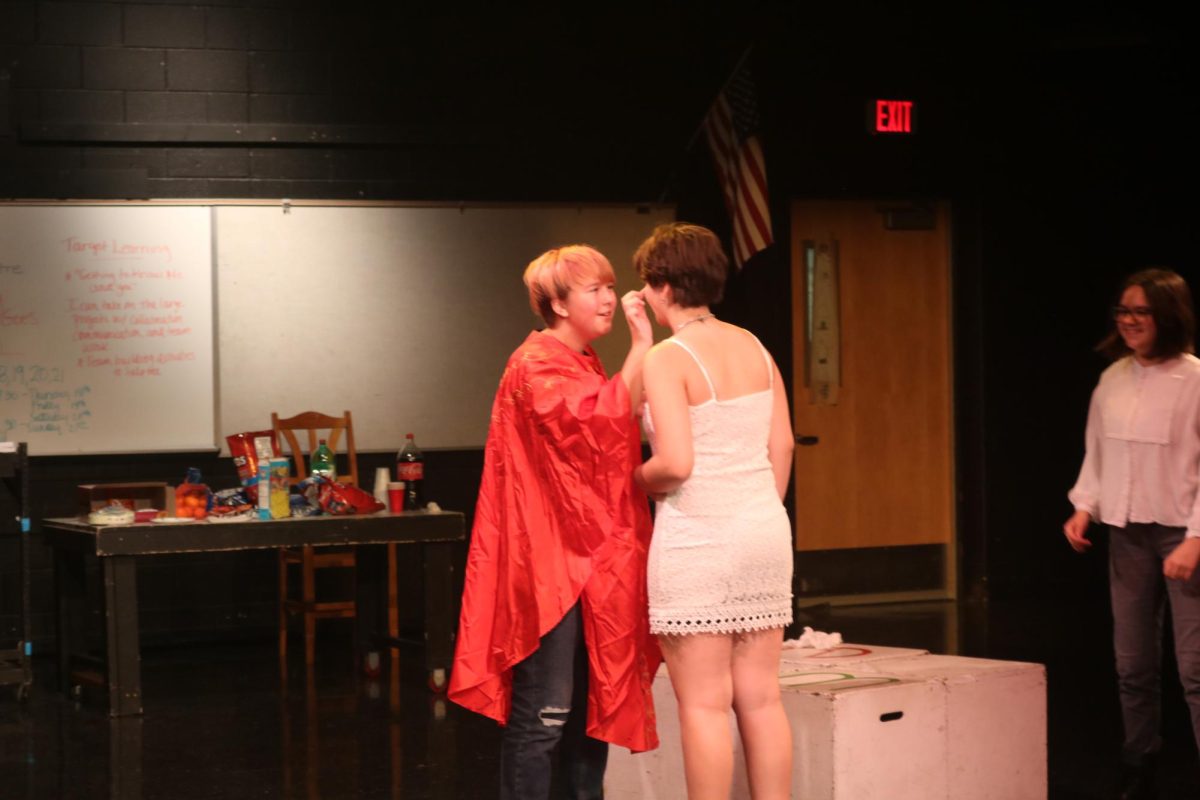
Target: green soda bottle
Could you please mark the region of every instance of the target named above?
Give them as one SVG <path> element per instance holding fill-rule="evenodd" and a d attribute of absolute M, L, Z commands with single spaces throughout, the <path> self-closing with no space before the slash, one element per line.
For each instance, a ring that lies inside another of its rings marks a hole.
<path fill-rule="evenodd" d="M 325 439 L 320 439 L 318 447 L 313 452 L 310 460 L 311 464 L 310 475 L 314 477 L 323 477 L 331 481 L 336 480 L 336 469 L 334 456 Z"/>

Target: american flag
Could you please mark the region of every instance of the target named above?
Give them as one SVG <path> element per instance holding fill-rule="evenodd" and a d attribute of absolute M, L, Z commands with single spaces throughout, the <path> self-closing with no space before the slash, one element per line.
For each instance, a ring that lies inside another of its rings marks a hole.
<path fill-rule="evenodd" d="M 739 268 L 752 256 L 773 242 L 768 205 L 768 195 L 764 156 L 757 132 L 759 123 L 754 84 L 744 63 L 735 72 L 710 109 L 704 121 L 704 127 L 727 208 L 732 218 L 732 240 L 735 261 Z"/>

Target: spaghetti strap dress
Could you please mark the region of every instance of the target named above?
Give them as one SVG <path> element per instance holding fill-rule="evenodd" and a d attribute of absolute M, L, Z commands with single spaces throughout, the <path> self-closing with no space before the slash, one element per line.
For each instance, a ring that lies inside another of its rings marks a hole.
<path fill-rule="evenodd" d="M 691 477 L 658 504 L 647 569 L 650 630 L 655 634 L 733 633 L 782 627 L 792 622 L 792 529 L 777 489 L 767 450 L 773 407 L 773 370 L 768 352 L 759 344 L 772 379 L 766 390 L 728 399 L 718 399 L 709 373 L 695 352 L 679 339 L 664 340 L 685 350 L 695 360 L 710 390 L 710 400 L 689 408 L 694 452 Z M 653 451 L 655 444 L 654 426 L 647 406 L 642 420 Z"/>

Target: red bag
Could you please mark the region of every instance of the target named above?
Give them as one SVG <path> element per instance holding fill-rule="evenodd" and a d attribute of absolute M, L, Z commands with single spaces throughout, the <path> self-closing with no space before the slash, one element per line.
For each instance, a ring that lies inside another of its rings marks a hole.
<path fill-rule="evenodd" d="M 367 514 L 379 511 L 384 508 L 384 504 L 378 501 L 369 493 L 352 485 L 322 480 L 319 492 L 319 502 L 322 509 L 326 514 L 337 515 Z"/>
<path fill-rule="evenodd" d="M 278 444 L 273 430 L 240 433 L 227 436 L 226 440 L 238 472 L 239 478 L 249 498 L 253 502 L 257 500 L 258 464 L 260 460 L 267 460 L 280 455 Z"/>

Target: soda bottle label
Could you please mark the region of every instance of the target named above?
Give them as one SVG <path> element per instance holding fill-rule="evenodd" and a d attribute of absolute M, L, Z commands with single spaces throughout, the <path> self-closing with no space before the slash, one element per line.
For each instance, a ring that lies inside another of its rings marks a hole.
<path fill-rule="evenodd" d="M 423 463 L 419 462 L 397 462 L 397 480 L 408 482 L 409 481 L 419 481 L 423 479 Z"/>

